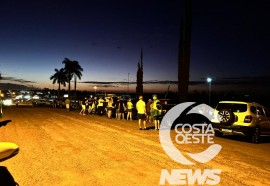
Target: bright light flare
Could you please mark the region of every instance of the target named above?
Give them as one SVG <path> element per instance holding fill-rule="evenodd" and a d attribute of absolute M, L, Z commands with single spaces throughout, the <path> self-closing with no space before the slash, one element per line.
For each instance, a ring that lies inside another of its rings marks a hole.
<path fill-rule="evenodd" d="M 12 100 L 10 99 L 5 99 L 7 100 L 3 100 L 3 104 L 6 106 L 8 106 L 12 105 Z"/>
<path fill-rule="evenodd" d="M 211 83 L 212 79 L 213 78 L 208 77 L 207 80 L 208 83 Z"/>

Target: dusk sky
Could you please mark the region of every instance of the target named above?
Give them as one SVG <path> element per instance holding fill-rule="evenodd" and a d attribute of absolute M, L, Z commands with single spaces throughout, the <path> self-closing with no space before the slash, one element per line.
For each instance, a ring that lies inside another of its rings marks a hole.
<path fill-rule="evenodd" d="M 57 88 L 49 79 L 55 68 L 59 69 L 63 67 L 62 61 L 66 58 L 78 61 L 83 69 L 82 78 L 77 86 L 81 90 L 92 90 L 95 85 L 105 90 L 99 82 L 127 82 L 129 72 L 129 82 L 136 82 L 136 73 L 141 51 L 143 48 L 144 76 L 144 81 L 177 81 L 178 46 L 181 17 L 183 13 L 183 0 L 100 0 L 96 1 L 90 0 L 57 0 L 49 1 L 37 0 L 9 0 L 0 2 L 0 71 L 3 78 L 1 88 L 5 88 L 4 84 L 9 83 L 31 86 L 41 88 Z M 250 88 L 249 83 L 255 86 L 259 83 L 269 91 L 270 83 L 269 66 L 270 20 L 270 1 L 266 0 L 193 0 L 193 9 L 190 76 L 190 81 L 202 88 L 207 88 L 205 77 L 213 77 L 213 87 L 225 88 L 234 82 L 236 87 L 245 86 Z M 144 88 L 153 91 L 157 88 L 158 84 L 146 84 Z M 116 90 L 118 85 L 123 88 L 127 85 L 109 84 L 104 86 L 112 86 Z M 165 91 L 168 84 L 158 87 Z M 135 91 L 135 84 L 130 86 L 131 91 Z M 177 85 L 171 84 L 172 89 L 176 89 Z M 94 81 L 97 83 L 86 83 Z"/>

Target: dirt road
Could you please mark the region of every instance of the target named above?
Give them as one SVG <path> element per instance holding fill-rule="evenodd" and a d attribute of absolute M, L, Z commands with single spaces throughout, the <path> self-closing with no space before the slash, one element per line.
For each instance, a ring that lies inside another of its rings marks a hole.
<path fill-rule="evenodd" d="M 193 166 L 182 165 L 175 162 L 166 155 L 159 142 L 159 133 L 154 130 L 150 130 L 142 131 L 138 130 L 137 121 L 125 121 L 90 115 L 83 116 L 74 111 L 67 112 L 63 109 L 43 108 L 4 108 L 4 120 L 12 120 L 5 126 L 0 127 L 0 137 L 1 141 L 7 141 L 16 143 L 20 148 L 20 153 L 13 158 L 0 163 L 0 185 L 5 185 L 9 182 L 15 182 L 22 186 L 78 186 L 101 185 L 159 185 L 160 177 L 162 169 L 212 169 L 217 168 L 222 170 L 220 185 L 270 185 L 270 140 L 266 139 L 260 144 L 252 144 L 238 139 L 224 138 L 215 138 L 215 143 L 222 145 L 222 149 L 216 158 L 205 164 L 197 164 Z M 184 145 L 180 148 L 188 152 L 197 152 L 204 148 L 203 146 Z"/>

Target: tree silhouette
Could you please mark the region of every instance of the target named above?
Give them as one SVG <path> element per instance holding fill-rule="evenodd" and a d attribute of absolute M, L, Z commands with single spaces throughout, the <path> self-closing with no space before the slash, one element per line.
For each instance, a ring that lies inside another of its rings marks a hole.
<path fill-rule="evenodd" d="M 68 80 L 66 74 L 64 70 L 64 68 L 59 69 L 61 70 L 55 69 L 55 73 L 50 77 L 50 80 L 53 80 L 53 84 L 58 83 L 59 87 L 58 85 L 58 98 L 60 98 L 60 85 L 63 84 L 61 85 L 66 86 L 66 82 L 68 82 Z"/>
<path fill-rule="evenodd" d="M 75 94 L 74 96 L 76 100 L 76 90 L 77 76 L 80 80 L 82 76 L 82 73 L 83 69 L 80 65 L 79 62 L 74 60 L 72 61 L 69 59 L 67 58 L 66 57 L 62 63 L 65 65 L 64 70 L 67 76 L 68 84 L 68 96 L 70 96 L 70 83 L 73 77 L 74 77 L 74 86 Z"/>
<path fill-rule="evenodd" d="M 137 78 L 136 94 L 137 96 L 138 97 L 142 95 L 143 95 L 143 52 L 141 48 L 141 54 L 140 61 L 138 63 Z"/>
<path fill-rule="evenodd" d="M 179 102 L 183 102 L 187 101 L 188 97 L 189 74 L 190 68 L 190 47 L 191 37 L 192 17 L 192 0 L 185 0 L 185 5 L 184 16 L 181 24 L 180 37 L 179 41 L 178 62 L 178 84 Z"/>

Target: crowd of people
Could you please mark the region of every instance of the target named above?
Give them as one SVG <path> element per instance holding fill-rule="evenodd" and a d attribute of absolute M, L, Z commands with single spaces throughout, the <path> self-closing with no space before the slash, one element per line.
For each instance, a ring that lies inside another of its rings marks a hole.
<path fill-rule="evenodd" d="M 139 96 L 139 100 L 133 100 L 130 98 L 124 101 L 123 97 L 109 97 L 105 98 L 101 96 L 101 97 L 88 98 L 86 97 L 80 101 L 81 109 L 79 114 L 84 115 L 93 114 L 101 116 L 106 115 L 110 119 L 115 118 L 119 120 L 129 120 L 138 119 L 139 130 L 147 130 L 146 122 L 154 123 L 155 130 L 159 130 L 162 116 L 162 107 L 160 102 L 156 94 L 152 95 L 153 100 L 150 98 L 146 104 L 142 96 Z M 64 101 L 68 112 L 70 109 L 70 100 L 68 98 Z"/>

